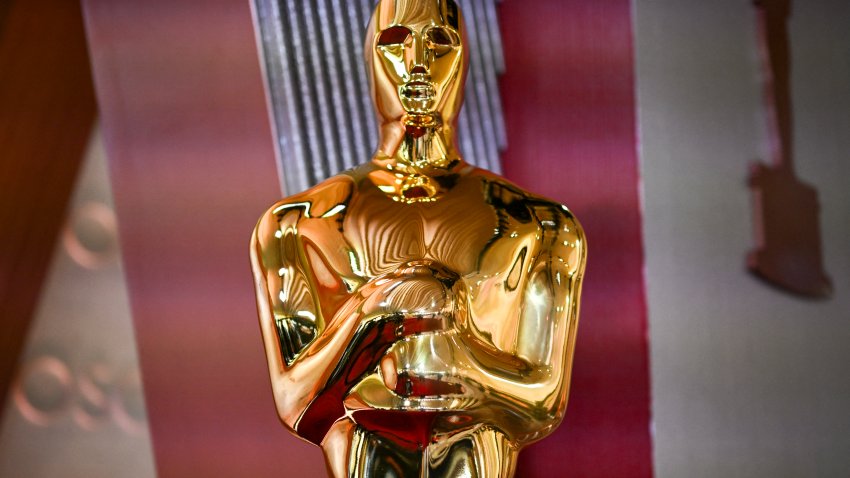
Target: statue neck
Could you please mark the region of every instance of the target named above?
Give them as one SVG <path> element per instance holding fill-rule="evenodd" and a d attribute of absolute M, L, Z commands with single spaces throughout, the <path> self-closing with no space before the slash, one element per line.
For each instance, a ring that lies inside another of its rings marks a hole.
<path fill-rule="evenodd" d="M 430 176 L 437 176 L 454 172 L 465 164 L 457 150 L 453 125 L 444 123 L 436 117 L 431 116 L 407 117 L 403 121 L 384 124 L 381 129 L 381 140 L 373 162 L 387 169 L 397 172 Z"/>

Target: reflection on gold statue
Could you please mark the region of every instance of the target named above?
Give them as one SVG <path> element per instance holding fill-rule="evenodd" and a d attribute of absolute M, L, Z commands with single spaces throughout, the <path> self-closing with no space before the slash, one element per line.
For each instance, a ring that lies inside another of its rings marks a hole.
<path fill-rule="evenodd" d="M 329 473 L 335 477 L 512 477 L 520 448 L 551 433 L 562 418 L 566 407 L 586 248 L 582 228 L 565 207 L 526 192 L 494 174 L 466 164 L 457 152 L 454 123 L 461 105 L 467 60 L 462 17 L 453 0 L 384 0 L 379 3 L 367 31 L 366 54 L 382 138 L 372 161 L 277 203 L 261 219 L 254 234 L 251 251 L 260 318 L 278 414 L 285 425 L 301 437 L 324 448 Z"/>

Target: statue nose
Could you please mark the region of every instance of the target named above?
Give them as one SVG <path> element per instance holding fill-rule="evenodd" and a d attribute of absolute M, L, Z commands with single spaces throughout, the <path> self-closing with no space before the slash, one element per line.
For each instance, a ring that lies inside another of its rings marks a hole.
<path fill-rule="evenodd" d="M 427 70 L 424 66 L 420 65 L 416 65 L 411 71 L 411 75 L 420 74 L 425 75 L 429 74 Z"/>

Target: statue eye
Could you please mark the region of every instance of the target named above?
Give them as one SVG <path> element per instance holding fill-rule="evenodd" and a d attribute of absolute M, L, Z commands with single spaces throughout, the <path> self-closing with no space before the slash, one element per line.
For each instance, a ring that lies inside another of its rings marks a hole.
<path fill-rule="evenodd" d="M 444 28 L 438 27 L 429 30 L 427 35 L 430 42 L 437 45 L 446 46 L 453 46 L 457 44 L 456 35 L 452 32 Z"/>
<path fill-rule="evenodd" d="M 411 31 L 407 28 L 402 26 L 394 26 L 382 32 L 378 40 L 378 45 L 385 46 L 404 44 L 411 35 Z"/>

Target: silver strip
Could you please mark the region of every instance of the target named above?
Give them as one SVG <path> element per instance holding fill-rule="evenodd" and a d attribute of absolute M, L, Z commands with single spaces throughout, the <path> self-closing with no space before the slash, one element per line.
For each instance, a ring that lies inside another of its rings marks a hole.
<path fill-rule="evenodd" d="M 355 34 L 352 40 L 354 42 L 356 55 L 353 59 L 357 64 L 362 72 L 360 79 L 364 93 L 361 97 L 363 104 L 363 111 L 368 128 L 369 135 L 368 140 L 373 146 L 373 154 L 375 151 L 379 135 L 378 128 L 374 106 L 372 102 L 371 87 L 368 81 L 368 77 L 364 60 L 364 41 L 366 30 L 371 19 L 371 16 L 376 4 L 375 0 L 359 0 L 360 5 L 359 16 L 356 17 L 356 22 L 353 26 L 353 30 Z"/>
<path fill-rule="evenodd" d="M 499 74 L 503 74 L 506 70 L 504 53 L 497 12 L 496 4 L 502 0 L 491 0 L 486 2 L 485 9 L 486 21 L 482 22 L 488 26 L 490 41 L 493 46 L 494 55 L 493 60 L 495 67 L 495 71 Z"/>
<path fill-rule="evenodd" d="M 481 5 L 485 19 L 479 23 L 482 27 L 484 39 L 482 41 L 484 48 L 481 53 L 484 67 L 484 80 L 487 84 L 489 96 L 499 150 L 504 151 L 507 147 L 507 135 L 504 115 L 501 100 L 501 94 L 498 82 L 498 77 L 505 72 L 505 63 L 499 25 L 495 7 L 497 0 L 483 0 Z M 499 172 L 501 172 L 501 162 L 499 162 Z"/>
<path fill-rule="evenodd" d="M 263 45 L 267 49 L 272 48 L 271 54 L 265 55 L 270 97 L 273 105 L 282 105 L 290 98 L 298 96 L 296 83 L 293 76 L 293 69 L 284 66 L 284 59 L 290 57 L 291 44 L 287 41 L 284 32 L 279 2 L 257 2 L 257 14 L 260 25 Z M 295 190 L 308 174 L 308 165 L 302 161 L 286 161 L 292 158 L 304 158 L 305 145 L 304 128 L 301 123 L 301 116 L 297 108 L 284 108 L 274 107 L 273 112 L 277 131 L 286 132 L 277 134 L 281 160 L 291 165 L 281 179 L 284 190 Z"/>
<path fill-rule="evenodd" d="M 326 21 L 320 21 L 315 14 L 315 5 L 318 1 L 313 1 L 297 1 L 301 5 L 302 19 L 309 49 L 308 56 L 313 74 L 307 82 L 310 86 L 311 92 L 311 99 L 317 105 L 320 123 L 317 128 L 317 133 L 323 146 L 322 150 L 311 158 L 314 163 L 321 161 L 329 175 L 338 172 L 330 159 L 337 148 L 333 130 L 330 126 L 335 124 L 332 114 L 328 95 L 330 91 L 328 78 L 323 59 L 326 55 L 323 49 L 319 33 Z"/>
<path fill-rule="evenodd" d="M 326 73 L 325 94 L 326 103 L 333 114 L 333 127 L 324 128 L 326 132 L 332 139 L 332 148 L 327 159 L 333 170 L 342 170 L 349 169 L 354 166 L 354 154 L 356 150 L 356 145 L 352 132 L 352 128 L 339 128 L 343 124 L 352 125 L 356 122 L 349 121 L 350 115 L 344 98 L 345 94 L 344 81 L 341 75 L 342 66 L 339 60 L 342 52 L 336 45 L 333 37 L 339 36 L 340 32 L 332 21 L 342 21 L 330 12 L 329 0 L 316 0 L 315 18 L 318 20 L 317 31 L 321 32 L 321 49 Z M 350 144 L 350 148 L 342 147 Z"/>
<path fill-rule="evenodd" d="M 280 10 L 287 13 L 282 18 L 284 26 L 283 30 L 290 45 L 290 55 L 282 61 L 284 66 L 295 73 L 295 83 L 298 88 L 298 94 L 287 98 L 284 102 L 273 107 L 294 108 L 296 114 L 300 114 L 302 121 L 302 130 L 293 132 L 280 129 L 278 133 L 282 135 L 297 134 L 306 134 L 308 148 L 301 156 L 294 158 L 282 158 L 283 162 L 282 168 L 285 176 L 287 171 L 291 170 L 293 161 L 299 161 L 312 167 L 307 169 L 313 173 L 301 178 L 293 178 L 293 189 L 288 191 L 295 192 L 304 189 L 304 184 L 312 184 L 328 176 L 329 172 L 325 170 L 321 162 L 312 160 L 315 156 L 320 156 L 322 151 L 321 141 L 318 135 L 317 108 L 311 88 L 312 82 L 305 80 L 313 76 L 309 65 L 308 54 L 302 40 L 302 33 L 303 29 L 299 20 L 300 10 L 296 4 L 300 0 L 282 0 L 286 7 Z M 271 89 L 276 86 L 270 85 Z"/>
<path fill-rule="evenodd" d="M 481 165 L 492 170 L 498 163 L 498 142 L 494 120 L 494 113 L 491 107 L 489 90 L 484 65 L 488 59 L 483 53 L 487 42 L 481 30 L 482 18 L 483 9 L 481 3 L 490 0 L 466 0 L 464 12 L 470 12 L 474 21 L 467 23 L 468 36 L 471 44 L 472 58 L 478 58 L 479 61 L 470 61 L 471 82 L 467 87 L 468 92 L 476 101 L 479 113 L 478 123 L 475 127 L 475 134 L 480 136 L 483 148 L 480 153 L 484 156 L 478 156 Z"/>
<path fill-rule="evenodd" d="M 362 110 L 357 99 L 365 96 L 358 81 L 359 77 L 354 62 L 361 63 L 355 58 L 342 52 L 351 51 L 351 42 L 354 36 L 351 32 L 351 27 L 346 20 L 348 12 L 347 7 L 343 6 L 343 2 L 350 3 L 345 0 L 331 0 L 332 12 L 335 21 L 336 51 L 336 57 L 341 69 L 341 86 L 338 93 L 345 98 L 346 114 L 356 119 L 350 122 L 350 132 L 354 146 L 354 154 L 348 154 L 345 167 L 350 168 L 357 164 L 361 159 L 371 156 L 368 145 L 369 140 L 365 125 L 369 122 L 359 116 Z"/>

